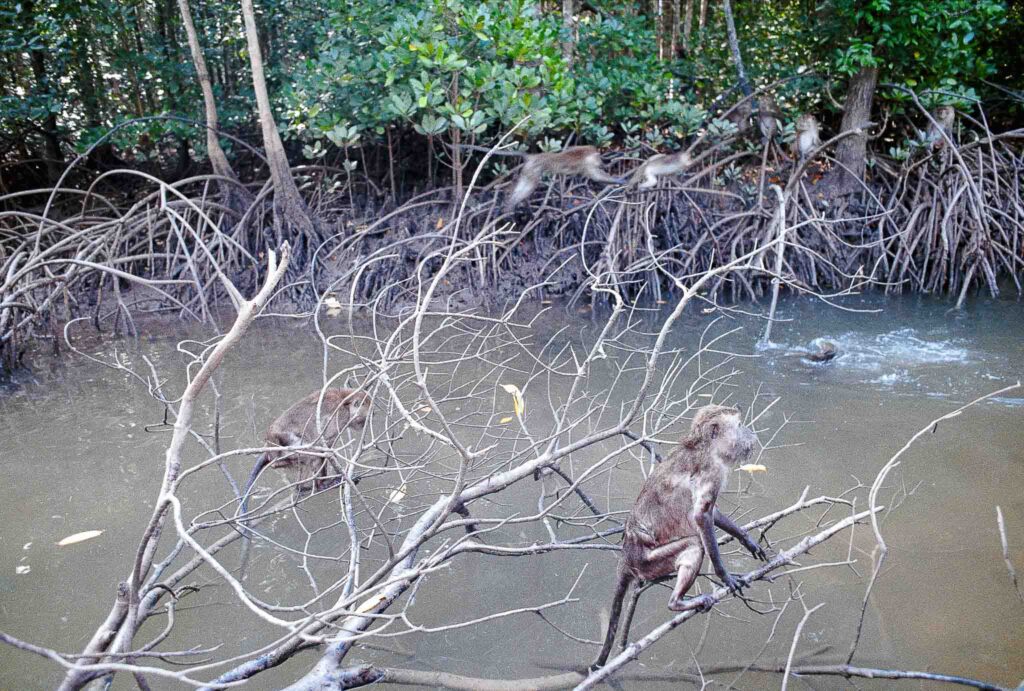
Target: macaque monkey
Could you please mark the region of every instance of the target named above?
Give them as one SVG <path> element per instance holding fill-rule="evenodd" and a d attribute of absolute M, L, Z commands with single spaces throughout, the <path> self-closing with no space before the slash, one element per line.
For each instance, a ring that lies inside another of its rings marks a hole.
<path fill-rule="evenodd" d="M 314 391 L 295 403 L 271 423 L 265 436 L 266 446 L 293 446 L 303 444 L 315 444 L 325 447 L 333 447 L 346 428 L 361 429 L 365 423 L 371 404 L 371 398 L 364 392 L 347 388 L 327 388 L 320 405 L 320 390 Z M 260 454 L 247 481 L 239 509 L 239 515 L 244 515 L 252 488 L 261 471 L 268 465 L 284 472 L 289 482 L 296 482 L 295 493 L 301 494 L 326 488 L 330 485 L 332 462 L 320 455 L 282 450 Z M 319 407 L 322 434 L 318 434 L 317 421 L 318 403 Z"/>
<path fill-rule="evenodd" d="M 798 117 L 795 124 L 795 135 L 792 146 L 792 156 L 800 163 L 815 149 L 821 145 L 819 125 L 815 117 L 808 112 Z"/>
<path fill-rule="evenodd" d="M 608 175 L 603 169 L 600 154 L 594 146 L 574 146 L 559 152 L 532 154 L 526 155 L 526 160 L 521 169 L 513 189 L 506 203 L 506 209 L 511 209 L 525 201 L 539 184 L 545 175 L 577 175 L 586 177 L 597 182 L 624 184 L 625 179 Z"/>
<path fill-rule="evenodd" d="M 656 466 L 645 482 L 626 522 L 617 582 L 605 642 L 592 668 L 604 666 L 616 637 L 622 601 L 632 580 L 653 581 L 674 574 L 677 578 L 667 607 L 672 611 L 707 610 L 712 604 L 709 595 L 683 599 L 696 579 L 706 554 L 710 559 L 716 574 L 730 591 L 738 592 L 746 584 L 729 573 L 722 560 L 714 532 L 716 525 L 735 537 L 755 558 L 768 560 L 764 550 L 741 528 L 716 508 L 717 499 L 730 471 L 749 458 L 757 438 L 754 432 L 742 424 L 739 409 L 708 404 L 697 411 L 689 431 L 665 460 Z"/>
<path fill-rule="evenodd" d="M 764 140 L 770 142 L 779 128 L 779 120 L 782 116 L 776 103 L 772 97 L 768 95 L 759 96 L 759 105 L 758 122 L 761 133 Z"/>
<path fill-rule="evenodd" d="M 839 353 L 838 348 L 834 342 L 822 339 L 816 342 L 817 350 L 803 355 L 804 358 L 810 361 L 820 363 L 828 362 L 834 359 Z"/>
<path fill-rule="evenodd" d="M 634 179 L 644 178 L 638 185 L 638 189 L 649 189 L 657 186 L 658 177 L 675 174 L 685 171 L 692 163 L 692 159 L 688 152 L 683 151 L 672 154 L 656 154 L 645 161 L 636 172 Z"/>
<path fill-rule="evenodd" d="M 749 99 L 744 99 L 727 113 L 724 118 L 728 122 L 732 123 L 737 128 L 737 134 L 741 135 L 751 127 L 750 122 L 752 111 L 751 103 Z"/>
<path fill-rule="evenodd" d="M 952 137 L 953 128 L 955 117 L 955 109 L 950 105 L 941 105 L 933 111 L 932 116 L 937 123 L 929 122 L 925 138 L 930 149 L 941 149 L 946 143 L 943 133 L 948 137 Z"/>

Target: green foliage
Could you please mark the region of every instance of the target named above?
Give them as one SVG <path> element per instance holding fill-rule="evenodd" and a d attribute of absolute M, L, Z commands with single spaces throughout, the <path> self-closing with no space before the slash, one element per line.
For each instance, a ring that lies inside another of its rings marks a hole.
<path fill-rule="evenodd" d="M 278 123 L 296 157 L 351 159 L 350 148 L 380 143 L 387 131 L 410 136 L 488 142 L 515 126 L 522 148 L 535 148 L 543 141 L 564 142 L 571 133 L 581 142 L 676 149 L 703 126 L 724 134 L 732 125 L 709 119 L 705 109 L 737 80 L 727 45 L 720 3 L 711 3 L 705 29 L 693 28 L 691 52 L 669 55 L 666 33 L 659 38 L 656 19 L 636 7 L 601 1 L 579 14 L 573 65 L 563 58 L 562 42 L 567 39 L 558 3 L 543 13 L 533 0 L 410 0 L 327 2 L 320 0 L 255 0 L 269 87 Z M 203 106 L 176 3 L 163 0 L 49 0 L 7 3 L 0 10 L 0 158 L 42 151 L 43 122 L 54 123 L 65 155 L 85 149 L 112 126 L 133 117 L 170 113 L 203 122 Z M 951 100 L 966 106 L 986 88 L 981 80 L 1000 70 L 995 79 L 1019 90 L 1021 9 L 993 0 L 863 0 L 818 4 L 795 0 L 733 3 L 746 69 L 756 86 L 787 80 L 773 92 L 785 112 L 824 108 L 822 80 L 872 65 L 881 68 L 881 81 L 902 84 L 926 95 L 925 104 Z M 193 0 L 192 12 L 212 77 L 222 128 L 258 140 L 247 50 L 237 0 Z M 198 126 L 157 119 L 120 130 L 112 143 L 130 158 L 149 161 L 173 156 L 184 139 L 200 159 L 206 139 Z M 906 97 L 894 91 L 884 96 L 897 101 Z"/>
<path fill-rule="evenodd" d="M 879 67 L 883 80 L 901 83 L 913 89 L 948 89 L 990 76 L 993 72 L 992 52 L 975 40 L 978 34 L 993 32 L 1005 21 L 1006 8 L 1004 3 L 993 0 L 869 0 L 865 2 L 834 3 L 834 15 L 824 19 L 825 41 L 838 46 L 834 51 L 834 66 L 841 73 L 849 75 L 864 67 Z"/>

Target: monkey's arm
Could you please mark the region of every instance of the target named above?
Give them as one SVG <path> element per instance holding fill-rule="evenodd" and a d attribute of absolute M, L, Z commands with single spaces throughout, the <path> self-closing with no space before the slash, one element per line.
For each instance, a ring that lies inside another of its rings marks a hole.
<path fill-rule="evenodd" d="M 715 523 L 714 519 L 715 503 L 712 498 L 706 498 L 701 501 L 695 502 L 695 514 L 694 519 L 699 529 L 705 552 L 710 560 L 717 576 L 731 592 L 739 592 L 744 584 L 733 576 L 726 568 L 721 557 L 714 531 Z"/>
<path fill-rule="evenodd" d="M 763 548 L 751 539 L 749 535 L 743 528 L 739 526 L 728 516 L 719 511 L 716 505 L 714 509 L 714 524 L 735 538 L 756 558 L 765 561 L 769 560 Z"/>

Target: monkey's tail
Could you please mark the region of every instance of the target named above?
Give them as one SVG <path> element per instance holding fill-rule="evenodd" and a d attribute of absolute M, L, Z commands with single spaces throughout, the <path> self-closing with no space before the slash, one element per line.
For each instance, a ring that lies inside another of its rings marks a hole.
<path fill-rule="evenodd" d="M 616 587 L 614 594 L 606 635 L 601 651 L 590 668 L 595 669 L 604 666 L 609 655 L 617 634 L 618 624 L 621 613 L 623 600 L 632 580 L 633 576 L 625 566 L 625 564 L 620 562 Z"/>
<path fill-rule="evenodd" d="M 256 480 L 262 471 L 270 461 L 269 453 L 263 453 L 258 458 L 247 481 L 237 512 L 235 517 L 244 517 L 247 511 L 249 497 Z M 242 551 L 239 569 L 242 578 L 244 581 L 249 554 L 252 531 L 247 529 L 243 519 L 239 518 L 240 531 L 242 535 Z"/>

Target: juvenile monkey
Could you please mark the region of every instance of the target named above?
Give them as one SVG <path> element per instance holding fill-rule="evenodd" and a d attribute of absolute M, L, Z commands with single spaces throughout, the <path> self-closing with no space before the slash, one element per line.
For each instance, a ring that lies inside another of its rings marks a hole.
<path fill-rule="evenodd" d="M 767 556 L 745 531 L 716 508 L 717 498 L 730 470 L 748 458 L 758 437 L 742 423 L 739 409 L 710 404 L 697 410 L 689 431 L 665 460 L 656 466 L 645 482 L 626 522 L 617 582 L 605 641 L 593 667 L 604 666 L 616 637 L 623 599 L 632 580 L 651 581 L 676 573 L 676 582 L 667 606 L 673 611 L 707 610 L 712 602 L 707 595 L 684 600 L 684 596 L 695 581 L 706 553 L 718 576 L 731 591 L 739 591 L 745 584 L 728 572 L 722 560 L 714 533 L 715 524 L 735 537 L 756 558 L 766 560 Z"/>
<path fill-rule="evenodd" d="M 611 176 L 603 170 L 601 158 L 597 149 L 592 146 L 574 146 L 559 152 L 524 154 L 509 152 L 500 152 L 505 155 L 525 155 L 526 160 L 521 168 L 513 189 L 505 205 L 508 211 L 526 200 L 539 184 L 545 175 L 574 175 L 583 176 L 597 182 L 624 184 L 624 178 Z"/>
<path fill-rule="evenodd" d="M 930 122 L 926 132 L 926 141 L 931 149 L 941 149 L 946 143 L 943 133 L 948 137 L 952 137 L 953 128 L 955 117 L 955 109 L 950 105 L 941 105 L 933 111 L 932 116 L 938 124 Z"/>
<path fill-rule="evenodd" d="M 779 121 L 781 114 L 777 105 L 773 98 L 767 94 L 759 97 L 759 105 L 758 122 L 761 133 L 765 141 L 771 141 L 779 128 Z"/>
<path fill-rule="evenodd" d="M 692 159 L 688 152 L 683 151 L 672 154 L 656 154 L 645 161 L 636 172 L 634 179 L 644 178 L 638 185 L 638 189 L 649 189 L 657 186 L 658 177 L 675 174 L 685 171 L 692 163 Z"/>
<path fill-rule="evenodd" d="M 815 117 L 808 112 L 798 117 L 795 124 L 795 135 L 792 146 L 792 157 L 801 162 L 815 149 L 821 145 L 819 124 Z"/>
<path fill-rule="evenodd" d="M 324 393 L 322 403 L 319 407 L 322 435 L 317 432 L 317 413 L 321 390 L 315 391 L 296 402 L 271 423 L 265 436 L 266 446 L 290 446 L 313 443 L 332 448 L 346 428 L 361 429 L 365 423 L 371 404 L 371 398 L 364 392 L 347 388 L 329 388 Z M 331 463 L 320 455 L 274 449 L 259 456 L 247 481 L 239 509 L 239 515 L 244 515 L 252 488 L 262 469 L 268 465 L 284 472 L 289 482 L 297 482 L 295 492 L 299 494 L 312 490 L 320 490 L 329 485 Z"/>

